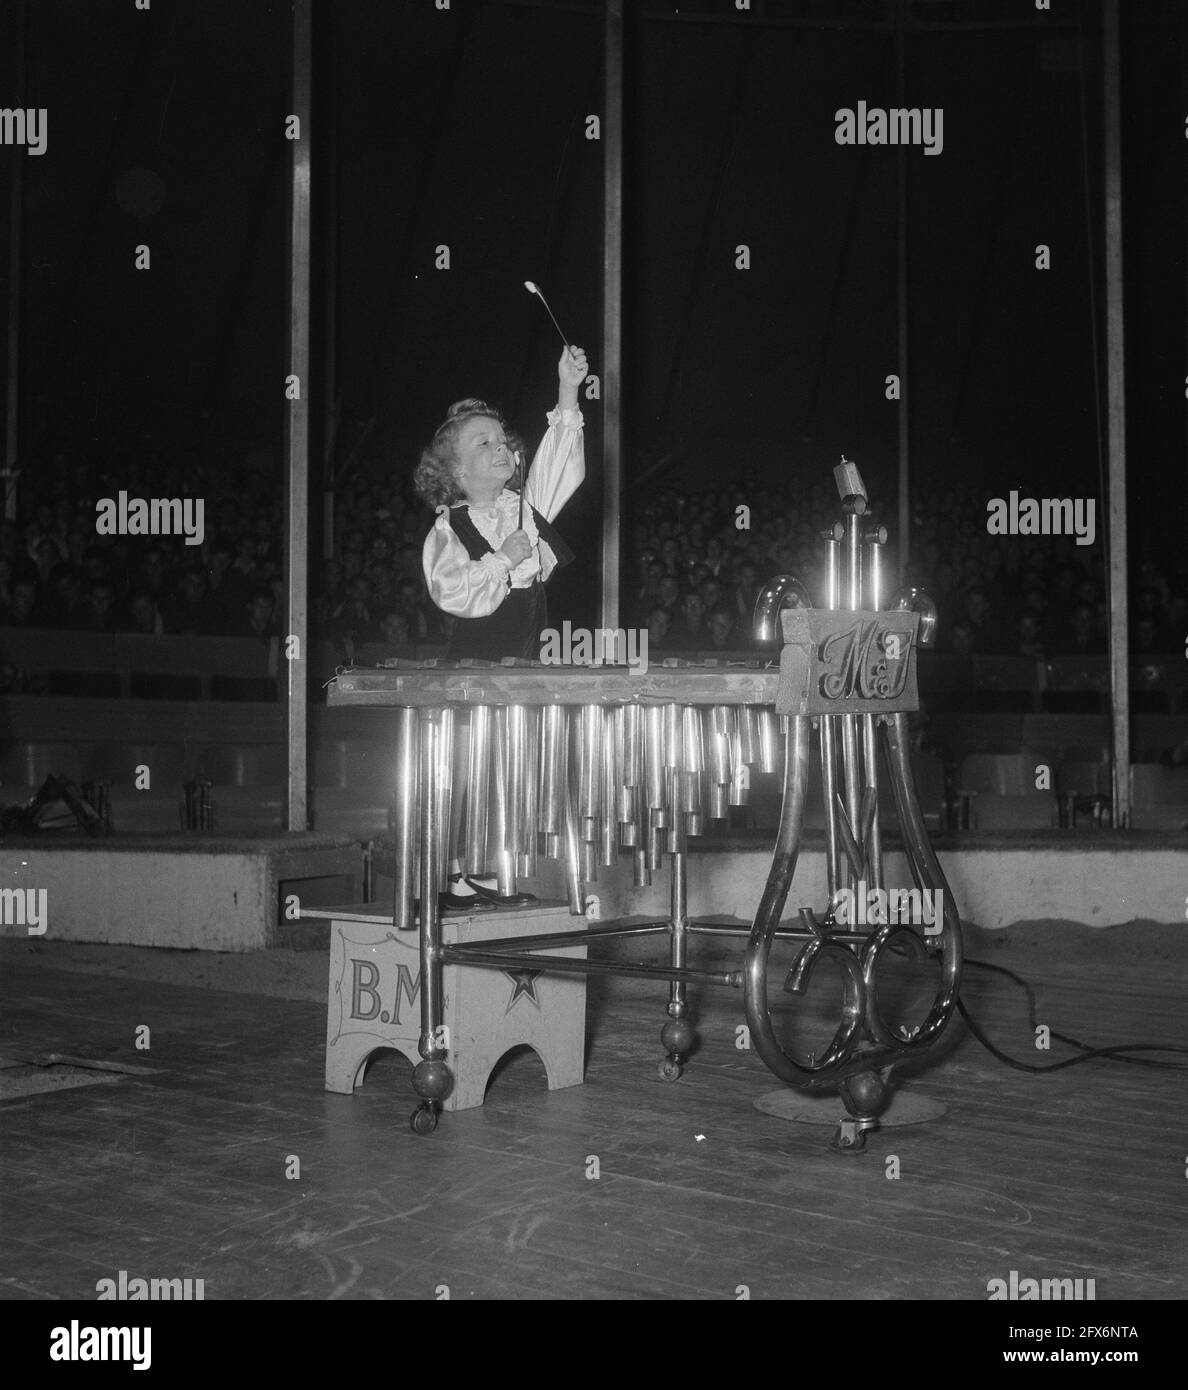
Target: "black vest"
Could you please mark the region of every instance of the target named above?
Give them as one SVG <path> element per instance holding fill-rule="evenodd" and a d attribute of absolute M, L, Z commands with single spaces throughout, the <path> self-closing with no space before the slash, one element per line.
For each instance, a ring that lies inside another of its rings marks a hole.
<path fill-rule="evenodd" d="M 542 630 L 547 626 L 547 605 L 543 583 L 538 577 L 529 588 L 521 589 L 510 588 L 504 600 L 492 614 L 479 618 L 456 617 L 446 656 L 454 659 L 469 658 L 498 661 L 505 657 L 539 659 Z M 473 562 L 494 551 L 494 547 L 482 536 L 469 514 L 468 505 L 464 503 L 450 508 L 449 522 Z M 548 544 L 560 566 L 573 560 L 573 553 L 549 522 L 529 505 L 540 539 Z"/>

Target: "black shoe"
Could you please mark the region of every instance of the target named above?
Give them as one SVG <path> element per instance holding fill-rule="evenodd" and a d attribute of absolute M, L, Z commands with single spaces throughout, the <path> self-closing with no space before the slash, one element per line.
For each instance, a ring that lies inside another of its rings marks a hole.
<path fill-rule="evenodd" d="M 478 894 L 459 894 L 451 891 L 447 890 L 439 894 L 439 911 L 457 913 L 486 912 L 494 909 L 494 904 Z M 463 883 L 463 875 L 459 873 L 449 876 L 448 883 L 452 885 Z"/>
<path fill-rule="evenodd" d="M 539 901 L 537 897 L 529 893 L 519 893 L 508 895 L 502 895 L 495 889 L 488 887 L 473 876 L 467 876 L 465 880 L 474 891 L 492 905 L 513 906 L 525 906 L 535 904 Z"/>

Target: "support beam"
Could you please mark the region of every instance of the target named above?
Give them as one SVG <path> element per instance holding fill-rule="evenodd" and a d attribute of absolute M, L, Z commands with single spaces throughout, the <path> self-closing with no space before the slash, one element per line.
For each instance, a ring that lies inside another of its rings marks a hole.
<path fill-rule="evenodd" d="M 23 181 L 24 159 L 14 158 L 10 160 L 10 217 L 9 232 L 4 467 L 0 477 L 3 488 L 3 514 L 6 519 L 15 520 L 17 515 L 17 491 L 19 446 L 20 348 L 23 205 Z"/>
<path fill-rule="evenodd" d="M 900 145 L 897 152 L 897 372 L 901 389 L 897 415 L 898 437 L 898 530 L 896 541 L 899 584 L 906 583 L 906 569 L 910 560 L 911 533 L 910 420 L 911 383 L 909 377 L 909 316 L 908 197 L 906 146 Z M 905 0 L 900 0 L 896 37 L 896 77 L 897 105 L 905 106 Z"/>
<path fill-rule="evenodd" d="M 603 252 L 603 320 L 601 378 L 603 418 L 603 510 L 600 623 L 604 627 L 619 627 L 620 589 L 620 533 L 622 522 L 622 390 L 621 385 L 623 138 L 623 0 L 606 0 L 604 23 L 605 105 L 602 127 L 604 163 Z"/>
<path fill-rule="evenodd" d="M 291 113 L 300 120 L 300 138 L 290 142 L 288 325 L 286 371 L 300 383 L 300 398 L 286 401 L 284 442 L 286 491 L 285 512 L 286 647 L 298 658 L 285 661 L 286 729 L 288 750 L 286 830 L 300 832 L 308 829 L 307 728 L 307 677 L 309 656 L 307 606 L 309 528 L 310 271 L 311 177 L 311 0 L 293 0 Z"/>
<path fill-rule="evenodd" d="M 3 514 L 6 519 L 16 520 L 19 443 L 20 365 L 21 331 L 21 298 L 23 266 L 23 193 L 25 160 L 15 153 L 8 161 L 10 198 L 6 355 L 5 429 L 4 466 L 0 474 L 0 490 L 3 496 Z M 15 37 L 12 54 L 14 85 L 11 105 L 17 108 L 24 107 L 27 29 L 27 0 L 20 0 L 9 16 Z"/>
<path fill-rule="evenodd" d="M 321 92 L 326 97 L 319 109 L 327 128 L 321 145 L 326 165 L 321 181 L 320 207 L 323 211 L 319 224 L 322 246 L 323 287 L 321 336 L 323 359 L 320 397 L 323 422 L 320 479 L 322 506 L 321 560 L 329 559 L 334 555 L 335 462 L 340 405 L 337 375 L 338 202 L 338 68 L 333 15 L 328 11 L 321 15 L 320 43 L 325 79 Z"/>
<path fill-rule="evenodd" d="M 1111 619 L 1109 641 L 1112 732 L 1112 806 L 1114 827 L 1127 828 L 1130 820 L 1129 666 L 1126 461 L 1126 417 L 1125 413 L 1121 156 L 1121 121 L 1118 0 L 1103 0 L 1103 125 L 1104 147 L 1107 412 L 1108 424 L 1108 588 Z"/>

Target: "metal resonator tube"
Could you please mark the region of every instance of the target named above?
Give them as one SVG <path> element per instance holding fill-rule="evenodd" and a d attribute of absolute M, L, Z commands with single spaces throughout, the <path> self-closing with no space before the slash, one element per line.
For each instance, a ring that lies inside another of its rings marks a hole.
<path fill-rule="evenodd" d="M 920 617 L 917 639 L 917 645 L 922 648 L 929 648 L 935 644 L 938 619 L 938 612 L 936 604 L 925 589 L 917 587 L 908 587 L 897 590 L 890 603 L 890 610 L 919 613 Z"/>
<path fill-rule="evenodd" d="M 758 641 L 765 643 L 782 642 L 782 632 L 778 616 L 784 608 L 813 608 L 813 602 L 806 587 L 792 574 L 779 574 L 766 583 L 757 596 L 753 612 L 753 634 Z"/>

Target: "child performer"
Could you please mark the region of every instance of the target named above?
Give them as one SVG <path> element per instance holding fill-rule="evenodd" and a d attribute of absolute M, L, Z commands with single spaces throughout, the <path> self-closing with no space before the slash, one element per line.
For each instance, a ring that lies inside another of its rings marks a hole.
<path fill-rule="evenodd" d="M 548 625 L 544 585 L 556 567 L 572 560 L 572 553 L 550 524 L 585 477 L 583 419 L 577 404 L 577 392 L 588 371 L 584 350 L 567 346 L 557 366 L 560 386 L 557 407 L 548 414 L 549 428 L 537 450 L 520 496 L 508 486 L 517 472 L 518 457 L 510 444 L 503 418 L 483 401 L 472 398 L 456 402 L 424 451 L 414 477 L 418 495 L 437 510 L 437 519 L 423 545 L 423 569 L 432 602 L 456 620 L 447 655 L 498 661 L 504 657 L 539 659 L 542 630 Z M 487 907 L 498 894 L 482 879 L 465 879 L 455 858 L 449 866 L 450 891 L 442 895 L 442 906 L 458 911 Z M 462 797 L 455 797 L 455 845 Z"/>

